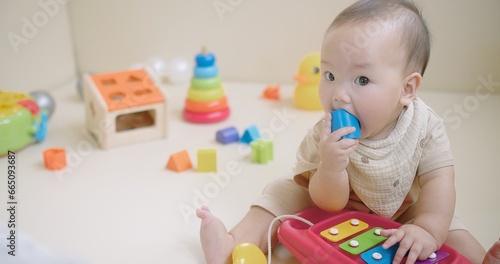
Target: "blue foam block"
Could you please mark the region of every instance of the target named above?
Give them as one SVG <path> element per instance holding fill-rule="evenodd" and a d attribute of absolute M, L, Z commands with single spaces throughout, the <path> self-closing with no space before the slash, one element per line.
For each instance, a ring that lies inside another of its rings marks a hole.
<path fill-rule="evenodd" d="M 343 109 L 338 109 L 340 110 L 335 110 L 331 112 L 332 118 L 331 128 L 332 132 L 337 130 L 343 127 L 346 127 L 351 126 L 356 128 L 356 131 L 350 134 L 344 136 L 340 139 L 349 138 L 353 139 L 360 138 L 361 136 L 361 132 L 359 120 L 353 115 Z"/>

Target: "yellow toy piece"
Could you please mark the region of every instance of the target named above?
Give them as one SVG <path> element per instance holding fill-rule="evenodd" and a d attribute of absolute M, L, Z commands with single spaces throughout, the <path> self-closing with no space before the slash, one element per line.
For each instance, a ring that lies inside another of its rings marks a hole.
<path fill-rule="evenodd" d="M 294 101 L 296 106 L 301 109 L 308 110 L 322 110 L 322 106 L 320 101 L 318 88 L 321 75 L 320 68 L 320 53 L 313 53 L 304 57 L 301 62 L 299 66 L 298 73 L 294 78 L 297 83 L 294 94 Z"/>
<path fill-rule="evenodd" d="M 198 149 L 197 154 L 197 172 L 216 172 L 217 170 L 217 153 L 216 149 Z"/>
<path fill-rule="evenodd" d="M 330 228 L 325 230 L 320 233 L 321 236 L 333 242 L 338 242 L 352 235 L 360 232 L 368 228 L 370 226 L 366 223 L 358 220 L 359 224 L 355 225 L 351 224 L 353 219 L 350 219 Z M 331 230 L 334 229 L 337 231 L 336 234 L 332 234 Z"/>
<path fill-rule="evenodd" d="M 0 118 L 6 117 L 14 114 L 19 111 L 23 109 L 23 106 L 19 105 L 18 103 L 19 101 L 31 99 L 27 94 L 19 92 L 14 92 L 0 91 Z"/>
<path fill-rule="evenodd" d="M 251 243 L 243 243 L 238 245 L 233 249 L 232 256 L 233 264 L 267 264 L 267 261 L 265 256 L 263 252 L 255 245 Z"/>

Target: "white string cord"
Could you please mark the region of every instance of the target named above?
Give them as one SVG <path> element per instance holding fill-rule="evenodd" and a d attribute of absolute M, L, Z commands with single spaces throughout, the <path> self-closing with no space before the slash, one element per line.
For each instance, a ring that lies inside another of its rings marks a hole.
<path fill-rule="evenodd" d="M 270 224 L 268 231 L 268 236 L 267 240 L 268 244 L 268 264 L 271 264 L 272 252 L 272 246 L 271 241 L 272 233 L 272 229 L 274 225 L 277 221 L 281 221 L 284 219 L 292 218 L 293 219 L 298 220 L 309 225 L 309 226 L 313 226 L 313 223 L 308 220 L 296 215 L 282 215 L 275 218 L 274 218 Z"/>

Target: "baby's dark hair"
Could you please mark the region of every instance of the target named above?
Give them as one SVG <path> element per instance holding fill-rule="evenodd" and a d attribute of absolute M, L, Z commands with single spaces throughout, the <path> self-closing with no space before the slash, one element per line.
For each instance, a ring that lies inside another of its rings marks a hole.
<path fill-rule="evenodd" d="M 330 25 L 329 29 L 346 24 L 356 24 L 373 21 L 388 22 L 392 23 L 401 30 L 401 44 L 406 48 L 407 66 L 407 70 L 414 72 L 418 72 L 423 76 L 429 60 L 430 54 L 431 38 L 430 33 L 421 13 L 416 5 L 411 0 L 359 0 L 340 13 Z"/>

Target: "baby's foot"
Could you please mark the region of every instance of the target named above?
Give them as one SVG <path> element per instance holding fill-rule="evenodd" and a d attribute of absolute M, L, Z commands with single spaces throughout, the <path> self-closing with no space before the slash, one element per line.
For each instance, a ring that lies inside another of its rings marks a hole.
<path fill-rule="evenodd" d="M 233 236 L 229 234 L 223 223 L 218 218 L 214 216 L 206 206 L 202 206 L 201 209 L 197 209 L 196 215 L 202 220 L 200 230 L 200 238 L 205 257 L 207 264 L 212 264 L 231 263 L 231 255 L 232 251 L 235 246 L 235 242 Z"/>
<path fill-rule="evenodd" d="M 488 251 L 483 261 L 483 264 L 500 264 L 500 240 L 498 241 L 496 241 L 493 245 Z"/>

